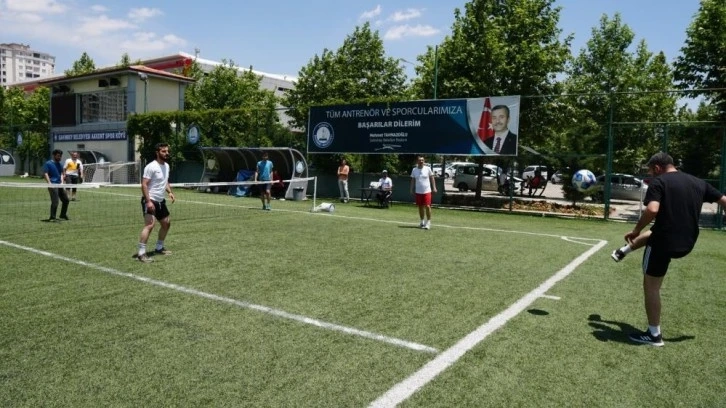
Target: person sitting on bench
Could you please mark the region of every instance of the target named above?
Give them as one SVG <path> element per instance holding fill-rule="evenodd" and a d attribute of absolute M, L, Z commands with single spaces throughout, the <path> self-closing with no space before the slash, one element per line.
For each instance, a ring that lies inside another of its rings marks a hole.
<path fill-rule="evenodd" d="M 379 180 L 379 190 L 381 190 L 377 193 L 377 197 L 380 207 L 387 207 L 392 193 L 393 184 L 391 179 L 388 175 L 388 171 L 384 169 Z"/>

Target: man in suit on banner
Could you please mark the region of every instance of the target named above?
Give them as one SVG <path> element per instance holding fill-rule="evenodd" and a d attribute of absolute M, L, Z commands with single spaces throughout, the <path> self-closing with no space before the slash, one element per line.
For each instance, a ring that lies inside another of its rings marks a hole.
<path fill-rule="evenodd" d="M 509 130 L 508 125 L 509 125 L 510 113 L 509 107 L 505 105 L 496 105 L 491 110 L 491 116 L 492 124 L 495 134 L 485 141 L 486 146 L 493 150 L 496 154 L 505 155 L 515 155 L 517 151 L 517 135 Z"/>

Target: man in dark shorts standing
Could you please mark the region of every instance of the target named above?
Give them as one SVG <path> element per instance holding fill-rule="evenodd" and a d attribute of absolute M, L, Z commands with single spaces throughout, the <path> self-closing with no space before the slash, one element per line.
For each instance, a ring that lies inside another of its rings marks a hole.
<path fill-rule="evenodd" d="M 167 192 L 172 203 L 176 200 L 168 182 L 169 176 L 169 166 L 167 162 L 170 157 L 168 144 L 158 143 L 156 147 L 156 159 L 148 164 L 144 169 L 141 185 L 142 194 L 141 203 L 145 224 L 140 236 L 136 258 L 140 261 L 146 263 L 154 261 L 146 254 L 146 244 L 157 219 L 161 225 L 154 253 L 168 255 L 172 253 L 164 247 L 164 240 L 170 227 L 169 211 L 166 205 L 165 194 Z"/>
<path fill-rule="evenodd" d="M 660 328 L 661 304 L 660 289 L 671 260 L 683 257 L 689 254 L 696 243 L 699 233 L 699 219 L 704 202 L 717 202 L 726 209 L 726 196 L 704 181 L 688 174 L 679 171 L 675 168 L 673 158 L 662 151 L 652 156 L 648 162 L 649 173 L 655 176 L 649 185 L 644 201 L 646 208 L 632 231 L 625 234 L 626 241 L 635 240 L 643 229 L 655 219 L 644 253 L 642 266 L 644 275 L 643 284 L 646 314 L 648 321 L 648 329 L 643 332 L 630 334 L 629 338 L 633 341 L 654 346 L 664 346 Z"/>

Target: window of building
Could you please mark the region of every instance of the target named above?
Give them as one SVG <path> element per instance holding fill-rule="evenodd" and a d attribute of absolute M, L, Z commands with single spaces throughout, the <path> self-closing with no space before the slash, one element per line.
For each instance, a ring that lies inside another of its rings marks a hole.
<path fill-rule="evenodd" d="M 80 105 L 81 111 L 81 123 L 116 122 L 125 121 L 127 117 L 126 113 L 127 109 L 127 97 L 125 88 L 118 90 L 100 91 L 80 95 L 81 101 Z"/>

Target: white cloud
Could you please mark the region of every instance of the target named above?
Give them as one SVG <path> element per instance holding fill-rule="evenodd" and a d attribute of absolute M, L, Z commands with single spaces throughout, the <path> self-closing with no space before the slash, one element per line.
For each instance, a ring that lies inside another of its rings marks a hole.
<path fill-rule="evenodd" d="M 384 39 L 389 40 L 398 40 L 407 37 L 428 37 L 440 33 L 440 30 L 429 25 L 419 25 L 414 26 L 404 25 L 395 26 L 388 29 L 384 35 Z"/>
<path fill-rule="evenodd" d="M 37 24 L 42 22 L 43 21 L 43 17 L 37 14 L 29 13 L 19 13 L 15 15 L 16 20 L 19 22 L 31 24 Z"/>
<path fill-rule="evenodd" d="M 162 11 L 156 8 L 134 8 L 129 11 L 128 16 L 131 20 L 138 21 L 143 21 L 156 16 L 163 15 Z"/>
<path fill-rule="evenodd" d="M 35 47 L 56 56 L 57 60 L 60 65 L 56 66 L 56 72 L 61 72 L 69 67 L 65 65 L 85 51 L 93 58 L 97 67 L 109 66 L 117 63 L 124 52 L 128 52 L 132 59 L 155 57 L 162 53 L 171 53 L 187 46 L 187 40 L 172 32 L 159 33 L 159 28 L 151 24 L 149 18 L 165 15 L 159 8 L 136 8 L 124 14 L 113 14 L 110 8 L 100 4 L 80 6 L 77 2 L 68 0 L 0 0 L 0 31 L 2 36 L 17 42 L 32 44 L 44 43 L 42 48 Z"/>
<path fill-rule="evenodd" d="M 54 0 L 5 0 L 6 9 L 10 12 L 48 14 L 56 14 L 66 12 L 67 7 Z"/>
<path fill-rule="evenodd" d="M 103 14 L 101 16 L 85 17 L 80 18 L 83 22 L 77 29 L 80 35 L 84 35 L 97 36 L 102 35 L 105 33 L 137 28 L 135 25 L 125 20 L 117 19 L 112 19 Z"/>
<path fill-rule="evenodd" d="M 422 16 L 422 9 L 416 9 L 410 8 L 404 11 L 396 11 L 389 19 L 395 22 L 400 22 L 409 20 L 417 18 Z"/>
<path fill-rule="evenodd" d="M 367 20 L 372 19 L 380 15 L 382 11 L 382 9 L 381 5 L 377 5 L 373 10 L 363 12 L 359 18 L 359 20 Z"/>
<path fill-rule="evenodd" d="M 168 34 L 159 38 L 155 33 L 149 32 L 138 32 L 133 34 L 133 38 L 125 40 L 121 44 L 122 49 L 131 53 L 135 52 L 143 54 L 145 53 L 160 52 L 173 47 L 186 46 L 187 41 L 173 34 Z"/>

